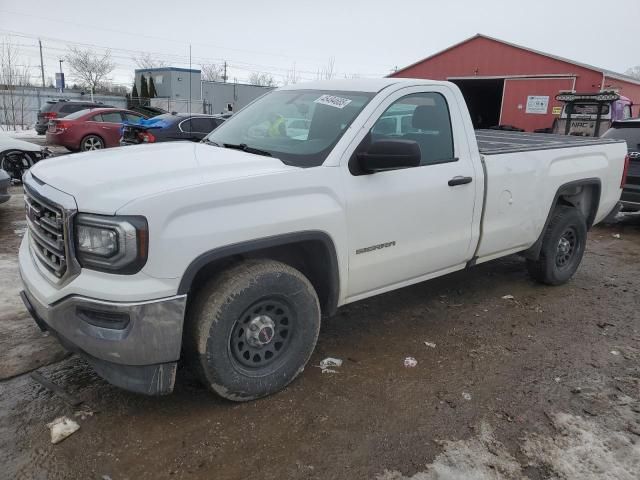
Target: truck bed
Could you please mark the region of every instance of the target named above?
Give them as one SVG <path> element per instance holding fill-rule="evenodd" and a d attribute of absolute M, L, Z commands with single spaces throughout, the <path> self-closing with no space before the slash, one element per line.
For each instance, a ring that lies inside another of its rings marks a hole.
<path fill-rule="evenodd" d="M 585 137 L 535 133 L 517 132 L 494 130 L 476 130 L 476 136 L 480 153 L 484 155 L 490 155 L 541 150 L 566 148 L 607 144 L 620 142 L 620 140 L 589 137 Z"/>

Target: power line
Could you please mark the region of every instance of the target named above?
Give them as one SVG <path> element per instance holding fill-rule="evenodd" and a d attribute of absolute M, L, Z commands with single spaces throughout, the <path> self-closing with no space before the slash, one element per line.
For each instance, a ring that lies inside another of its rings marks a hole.
<path fill-rule="evenodd" d="M 138 55 L 144 51 L 115 47 L 110 47 L 93 43 L 69 41 L 59 38 L 42 36 L 40 38 L 51 41 L 64 44 L 89 48 L 95 48 L 112 51 L 122 52 L 131 56 Z M 270 73 L 274 70 L 289 72 L 290 68 L 262 64 L 229 59 L 234 66 L 243 65 L 250 67 L 252 71 L 269 71 Z M 145 51 L 147 53 L 170 61 L 175 63 L 188 64 L 188 55 L 170 54 L 163 52 L 157 52 Z M 225 58 L 219 57 L 210 58 L 212 57 L 194 56 L 193 59 L 200 64 L 216 64 L 225 62 Z M 336 72 L 335 76 L 351 75 L 355 73 L 367 77 L 383 77 L 386 73 L 337 72 Z M 35 39 L 38 37 L 28 34 L 4 29 L 0 29 L 0 31 L 16 36 L 29 39 Z M 307 70 L 296 68 L 297 72 L 317 75 L 317 69 L 311 70 Z M 46 47 L 54 50 L 57 47 Z M 133 60 L 131 57 L 126 59 Z M 123 56 L 118 58 L 124 59 Z"/>
<path fill-rule="evenodd" d="M 194 42 L 186 42 L 174 39 L 169 40 L 165 37 L 134 32 L 91 24 L 90 30 L 102 30 L 130 36 L 137 38 L 143 38 L 181 44 L 186 46 L 191 45 L 201 46 L 221 50 L 226 50 L 284 58 L 299 61 L 302 57 L 271 52 L 236 48 L 214 44 Z M 14 15 L 23 16 L 45 20 L 48 22 L 64 23 L 81 27 L 88 28 L 88 25 L 63 19 L 58 19 L 4 9 L 0 9 L 0 13 L 6 13 Z M 315 63 L 325 61 L 318 58 L 307 57 L 306 59 Z"/>

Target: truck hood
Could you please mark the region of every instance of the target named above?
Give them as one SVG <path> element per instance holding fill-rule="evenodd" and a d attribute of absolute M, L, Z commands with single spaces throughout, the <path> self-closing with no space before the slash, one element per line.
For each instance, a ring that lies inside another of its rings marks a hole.
<path fill-rule="evenodd" d="M 136 199 L 168 191 L 206 183 L 214 183 L 294 169 L 273 158 L 202 144 L 187 142 L 169 142 L 157 144 L 121 147 L 48 159 L 37 163 L 31 170 L 32 175 L 50 186 L 74 196 L 80 211 L 104 214 L 113 214 L 124 205 Z"/>

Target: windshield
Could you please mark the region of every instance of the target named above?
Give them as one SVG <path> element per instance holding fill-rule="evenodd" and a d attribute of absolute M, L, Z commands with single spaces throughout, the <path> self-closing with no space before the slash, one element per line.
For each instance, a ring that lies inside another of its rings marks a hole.
<path fill-rule="evenodd" d="M 240 146 L 265 152 L 289 165 L 304 167 L 318 166 L 322 164 L 333 147 L 374 94 L 361 92 L 345 92 L 314 90 L 285 90 L 270 92 L 236 114 L 207 136 L 204 140 L 223 146 Z"/>
<path fill-rule="evenodd" d="M 85 115 L 91 111 L 93 109 L 87 108 L 86 109 L 80 110 L 70 114 L 65 117 L 66 120 L 72 120 L 77 119 Z"/>

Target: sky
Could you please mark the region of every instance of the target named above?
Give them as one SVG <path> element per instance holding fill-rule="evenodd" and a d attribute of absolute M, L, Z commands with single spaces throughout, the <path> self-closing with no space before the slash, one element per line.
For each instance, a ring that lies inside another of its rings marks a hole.
<path fill-rule="evenodd" d="M 71 0 L 62 1 L 0 0 L 0 40 L 7 39 L 19 47 L 21 61 L 30 66 L 34 80 L 40 79 L 38 37 L 42 42 L 46 77 L 53 77 L 69 45 L 92 48 L 100 54 L 109 49 L 116 67 L 111 76 L 112 83 L 130 86 L 136 66 L 133 57 L 144 51 L 172 66 L 189 68 L 189 49 L 191 44 L 191 64 L 195 69 L 202 63 L 227 63 L 229 80 L 246 81 L 252 72 L 268 72 L 280 83 L 295 70 L 299 81 L 315 79 L 319 70 L 326 68 L 333 58 L 335 76 L 380 77 L 479 33 L 528 47 L 622 73 L 632 66 L 639 65 L 640 0 L 438 0 L 388 0 L 348 1 L 323 0 L 219 1 L 161 0 L 92 2 Z"/>

